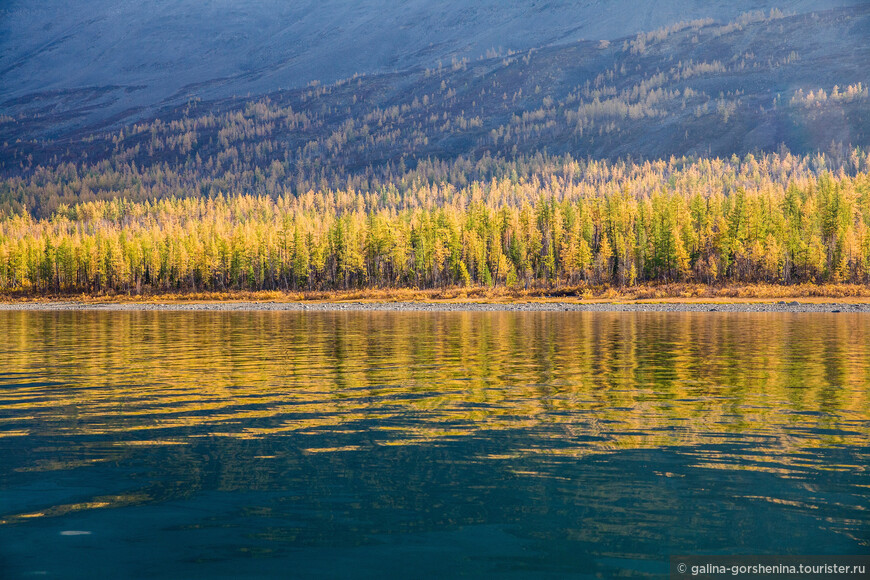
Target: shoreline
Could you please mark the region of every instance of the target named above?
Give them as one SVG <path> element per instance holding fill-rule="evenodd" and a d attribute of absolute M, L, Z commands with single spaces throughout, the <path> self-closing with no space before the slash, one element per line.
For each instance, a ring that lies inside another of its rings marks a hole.
<path fill-rule="evenodd" d="M 335 301 L 301 302 L 258 301 L 146 302 L 106 302 L 54 301 L 13 302 L 0 303 L 0 311 L 39 311 L 56 312 L 60 311 L 199 312 L 697 312 L 814 313 L 870 313 L 870 302 L 824 301 L 803 301 L 791 300 L 763 301 L 757 300 L 751 301 L 686 300 L 569 302 L 563 301 L 489 302 L 409 301 L 401 302 L 355 301 L 341 302 Z"/>

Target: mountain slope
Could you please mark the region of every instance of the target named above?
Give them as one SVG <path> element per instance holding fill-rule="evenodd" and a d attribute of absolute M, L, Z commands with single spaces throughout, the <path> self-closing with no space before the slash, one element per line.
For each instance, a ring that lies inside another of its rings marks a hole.
<path fill-rule="evenodd" d="M 858 0 L 720 0 L 713 2 L 682 2 L 674 0 L 553 1 L 483 0 L 472 3 L 456 0 L 391 2 L 384 0 L 341 0 L 288 2 L 269 0 L 246 2 L 184 0 L 178 1 L 50 0 L 38 3 L 16 0 L 0 11 L 0 106 L 5 114 L 37 113 L 57 116 L 52 134 L 117 118 L 130 119 L 153 113 L 161 106 L 183 103 L 193 97 L 208 99 L 269 93 L 280 88 L 299 88 L 314 80 L 330 82 L 359 73 L 369 74 L 436 66 L 439 60 L 449 65 L 453 58 L 476 58 L 493 51 L 502 53 L 585 39 L 613 39 L 685 20 L 708 17 L 725 22 L 748 10 L 778 8 L 787 13 L 863 4 Z"/>

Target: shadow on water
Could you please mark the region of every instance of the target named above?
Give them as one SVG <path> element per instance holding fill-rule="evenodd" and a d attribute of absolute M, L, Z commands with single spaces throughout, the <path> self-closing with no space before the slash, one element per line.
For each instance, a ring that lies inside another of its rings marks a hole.
<path fill-rule="evenodd" d="M 0 513 L 0 568 L 13 578 L 45 573 L 57 577 L 223 577 L 291 575 L 302 577 L 447 576 L 663 576 L 671 553 L 868 553 L 870 454 L 870 318 L 860 314 L 596 313 L 408 313 L 394 312 L 310 313 L 0 312 Z"/>

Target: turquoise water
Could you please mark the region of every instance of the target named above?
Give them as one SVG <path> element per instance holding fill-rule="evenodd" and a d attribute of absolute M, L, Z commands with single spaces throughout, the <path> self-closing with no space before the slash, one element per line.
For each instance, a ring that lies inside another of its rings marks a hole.
<path fill-rule="evenodd" d="M 289 312 L 0 312 L 0 577 L 109 578 L 446 578 L 665 577 L 671 554 L 868 554 L 870 542 L 870 316 L 860 314 L 404 312 L 307 313 Z"/>

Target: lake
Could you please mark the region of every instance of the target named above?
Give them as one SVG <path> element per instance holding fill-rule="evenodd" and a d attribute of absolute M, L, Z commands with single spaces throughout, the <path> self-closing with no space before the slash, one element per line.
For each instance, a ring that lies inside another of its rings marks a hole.
<path fill-rule="evenodd" d="M 273 578 L 496 577 L 503 578 L 666 577 L 671 554 L 866 554 L 870 549 L 870 320 L 867 314 L 632 312 L 10 312 L 0 312 L 0 576 L 11 578 Z"/>

